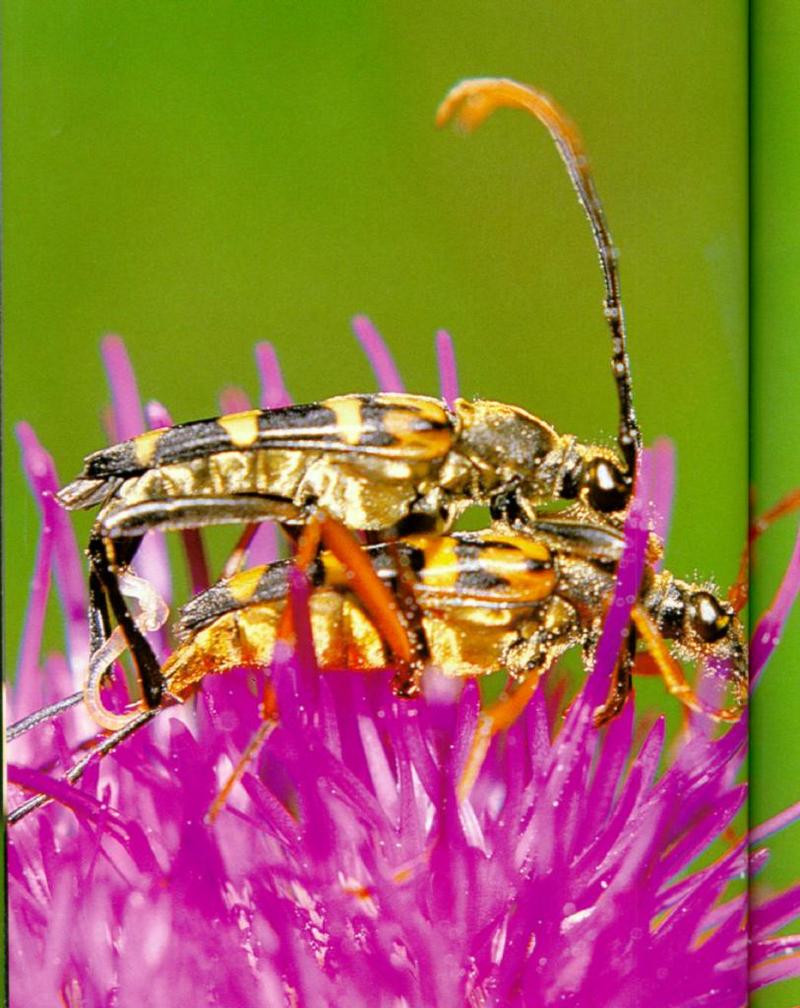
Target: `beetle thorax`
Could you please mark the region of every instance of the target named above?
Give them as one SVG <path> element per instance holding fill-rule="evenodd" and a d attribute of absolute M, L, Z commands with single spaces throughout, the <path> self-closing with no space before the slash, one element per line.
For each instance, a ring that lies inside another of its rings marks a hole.
<path fill-rule="evenodd" d="M 481 490 L 487 494 L 505 486 L 536 481 L 536 475 L 544 459 L 550 455 L 561 439 L 550 425 L 521 408 L 497 402 L 482 400 L 472 401 L 458 400 L 454 406 L 460 423 L 458 450 L 467 458 L 478 474 Z"/>

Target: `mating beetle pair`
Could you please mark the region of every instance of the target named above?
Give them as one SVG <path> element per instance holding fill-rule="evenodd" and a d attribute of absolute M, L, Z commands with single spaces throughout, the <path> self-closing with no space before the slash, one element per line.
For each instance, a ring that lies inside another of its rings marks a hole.
<path fill-rule="evenodd" d="M 612 368 L 619 404 L 618 452 L 576 440 L 519 407 L 488 401 L 446 403 L 429 397 L 400 394 L 343 395 L 316 404 L 246 412 L 152 431 L 90 455 L 80 476 L 59 493 L 59 502 L 68 509 L 101 506 L 88 547 L 92 650 L 98 653 L 116 620 L 132 652 L 147 710 L 158 709 L 165 686 L 178 694 L 207 671 L 221 671 L 241 662 L 267 663 L 286 591 L 286 565 L 245 573 L 200 595 L 185 608 L 178 631 L 185 639 L 163 670 L 129 611 L 119 583 L 147 531 L 203 527 L 210 524 L 274 521 L 289 529 L 321 520 L 330 536 L 322 542 L 330 548 L 347 528 L 379 541 L 365 550 L 352 544 L 306 563 L 323 596 L 339 595 L 333 608 L 322 605 L 312 626 L 330 639 L 353 637 L 357 652 L 408 666 L 397 692 L 414 692 L 420 664 L 429 659 L 453 676 L 477 675 L 504 665 L 518 678 L 534 681 L 566 647 L 580 642 L 591 659 L 623 545 L 621 532 L 637 478 L 642 441 L 632 401 L 632 387 L 614 249 L 577 131 L 548 97 L 510 80 L 480 79 L 457 84 L 438 111 L 440 125 L 454 116 L 467 128 L 477 126 L 498 107 L 521 107 L 536 116 L 550 132 L 589 220 L 600 259 L 605 288 L 604 311 L 612 335 Z M 689 657 L 721 657 L 730 662 L 737 707 L 710 713 L 723 720 L 735 720 L 746 696 L 746 661 L 741 626 L 732 606 L 706 589 L 648 569 L 619 658 L 609 700 L 597 715 L 598 724 L 617 713 L 628 695 L 638 639 L 644 636 L 671 691 L 691 708 L 700 705 L 660 638 L 672 639 Z M 474 504 L 489 505 L 495 526 L 483 533 L 447 535 L 458 515 Z M 337 563 L 362 569 L 361 594 L 337 574 Z M 263 651 L 246 647 L 248 632 Z M 225 644 L 224 626 L 235 631 Z"/>
<path fill-rule="evenodd" d="M 129 564 L 144 534 L 150 529 L 174 529 L 229 522 L 277 521 L 287 526 L 304 525 L 317 509 L 351 529 L 371 532 L 387 539 L 412 532 L 446 532 L 469 505 L 488 504 L 500 529 L 533 535 L 543 526 L 539 506 L 558 500 L 572 505 L 547 519 L 549 543 L 562 562 L 586 556 L 612 569 L 618 557 L 606 534 L 621 527 L 636 479 L 641 438 L 632 402 L 632 389 L 617 271 L 612 243 L 576 129 L 546 96 L 507 80 L 475 80 L 456 86 L 439 109 L 440 124 L 455 114 L 465 126 L 475 126 L 499 106 L 522 107 L 537 116 L 550 131 L 591 224 L 605 283 L 605 312 L 612 334 L 612 368 L 619 400 L 619 453 L 557 433 L 548 423 L 518 407 L 487 401 L 445 403 L 422 396 L 390 394 L 340 396 L 317 404 L 241 413 L 152 431 L 88 456 L 83 474 L 58 496 L 66 508 L 101 506 L 89 546 L 92 614 L 98 642 L 109 632 L 108 607 L 123 628 L 140 675 L 146 705 L 158 706 L 163 683 L 156 658 L 129 614 L 117 584 L 117 571 Z M 669 633 L 696 655 L 715 645 L 735 660 L 735 679 L 745 679 L 740 629 L 731 608 L 703 589 L 685 589 L 686 601 L 670 603 Z M 602 597 L 591 604 L 596 614 L 602 611 Z"/>

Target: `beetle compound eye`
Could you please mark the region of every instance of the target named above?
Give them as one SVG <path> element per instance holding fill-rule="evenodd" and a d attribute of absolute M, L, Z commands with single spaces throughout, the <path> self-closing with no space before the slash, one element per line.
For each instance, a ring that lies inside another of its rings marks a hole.
<path fill-rule="evenodd" d="M 621 472 L 613 463 L 604 458 L 596 458 L 589 464 L 585 479 L 585 483 L 588 493 L 588 502 L 592 508 L 602 513 L 621 511 L 627 506 L 630 494 L 630 485 Z"/>
<path fill-rule="evenodd" d="M 689 611 L 692 627 L 701 639 L 707 643 L 715 643 L 727 635 L 732 616 L 711 593 L 701 591 L 695 593 L 692 597 Z"/>

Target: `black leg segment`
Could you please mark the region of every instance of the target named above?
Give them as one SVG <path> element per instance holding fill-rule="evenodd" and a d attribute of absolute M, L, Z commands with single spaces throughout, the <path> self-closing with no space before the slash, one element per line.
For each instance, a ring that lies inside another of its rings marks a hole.
<path fill-rule="evenodd" d="M 120 590 L 117 574 L 118 569 L 115 546 L 112 542 L 93 535 L 90 540 L 88 550 L 92 573 L 102 587 L 113 615 L 122 630 L 129 645 L 147 707 L 152 710 L 160 705 L 163 689 L 163 679 L 158 661 L 148 641 L 137 627 Z M 122 551 L 126 560 L 133 556 L 141 540 L 140 536 L 126 540 Z M 101 608 L 98 623 L 104 624 Z M 93 636 L 98 627 L 93 625 Z M 110 551 L 114 558 L 113 562 L 109 555 Z"/>

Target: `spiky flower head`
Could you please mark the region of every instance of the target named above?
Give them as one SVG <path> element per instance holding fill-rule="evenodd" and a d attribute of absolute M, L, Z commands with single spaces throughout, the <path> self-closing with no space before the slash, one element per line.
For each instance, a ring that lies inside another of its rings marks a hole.
<path fill-rule="evenodd" d="M 593 727 L 592 712 L 603 696 L 645 559 L 648 506 L 670 480 L 666 455 L 656 453 L 645 468 L 626 534 L 626 549 L 593 671 L 566 707 L 556 688 L 538 691 L 520 719 L 492 744 L 469 796 L 460 802 L 457 792 L 480 712 L 479 689 L 470 681 L 458 694 L 435 683 L 422 700 L 395 700 L 386 674 L 318 673 L 300 587 L 293 602 L 299 615 L 296 648 L 279 650 L 268 671 L 281 713 L 278 725 L 213 824 L 207 815 L 217 792 L 258 726 L 259 675 L 247 670 L 206 680 L 193 703 L 164 711 L 70 785 L 62 779 L 93 729 L 79 705 L 16 740 L 9 772 L 13 798 L 39 791 L 55 800 L 13 826 L 9 846 L 11 1003 L 89 1008 L 179 1004 L 393 1008 L 521 1006 L 743 1008 L 750 988 L 798 975 L 799 936 L 776 936 L 800 912 L 800 886 L 751 907 L 749 978 L 746 875 L 766 863 L 765 835 L 795 819 L 794 809 L 746 837 L 737 833 L 747 787 L 740 780 L 747 739 L 746 718 L 720 734 L 694 715 L 677 741 L 666 744 L 664 720 L 639 721 L 633 704 L 602 731 Z M 87 636 L 80 560 L 73 534 L 50 496 L 58 484 L 51 462 L 28 428 L 20 430 L 25 465 L 44 518 L 14 703 L 17 716 L 72 691 L 85 666 Z M 114 437 L 134 433 L 143 421 L 133 378 L 120 342 L 105 344 L 115 402 Z M 756 673 L 767 660 L 800 582 L 800 542 L 775 604 L 756 631 Z M 69 657 L 37 658 L 50 579 L 61 601 Z M 167 558 L 157 543 L 138 566 L 169 597 Z M 358 324 L 383 381 L 395 380 L 386 350 L 362 319 Z M 258 354 L 265 379 L 264 406 L 285 394 L 269 351 Z M 453 368 L 443 383 L 456 394 Z"/>

